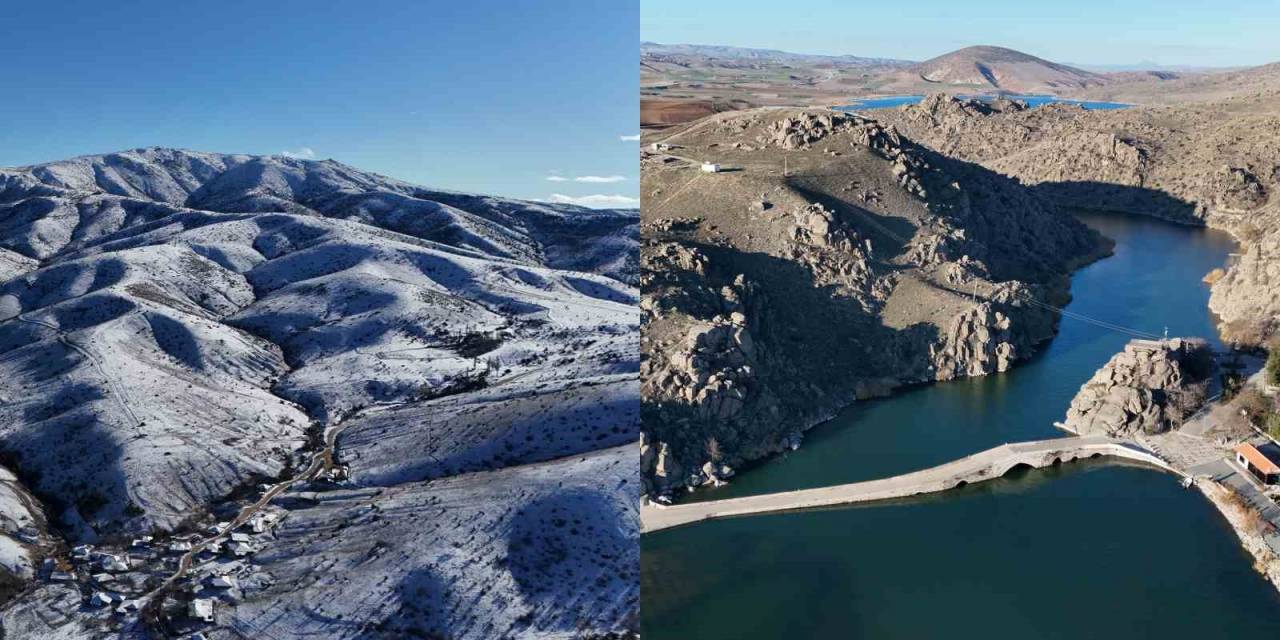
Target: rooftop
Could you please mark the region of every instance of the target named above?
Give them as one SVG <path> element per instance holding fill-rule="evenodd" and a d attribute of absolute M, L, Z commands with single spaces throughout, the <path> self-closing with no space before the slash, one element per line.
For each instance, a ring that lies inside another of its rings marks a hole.
<path fill-rule="evenodd" d="M 1243 443 L 1235 447 L 1234 451 L 1242 456 L 1252 465 L 1265 474 L 1280 474 L 1280 465 L 1276 462 L 1280 457 L 1280 447 L 1270 444 L 1258 446 L 1248 443 Z"/>

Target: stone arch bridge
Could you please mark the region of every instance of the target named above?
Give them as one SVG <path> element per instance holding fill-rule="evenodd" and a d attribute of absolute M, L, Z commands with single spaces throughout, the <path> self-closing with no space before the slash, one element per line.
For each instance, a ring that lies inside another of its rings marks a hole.
<path fill-rule="evenodd" d="M 646 533 L 706 520 L 903 498 L 948 490 L 1001 477 L 1017 467 L 1041 468 L 1085 458 L 1114 457 L 1142 463 L 1182 475 L 1165 461 L 1134 443 L 1101 436 L 1061 438 L 1003 445 L 937 466 L 892 477 L 826 487 L 782 492 L 728 499 L 666 506 L 648 502 L 641 507 L 642 532 Z"/>

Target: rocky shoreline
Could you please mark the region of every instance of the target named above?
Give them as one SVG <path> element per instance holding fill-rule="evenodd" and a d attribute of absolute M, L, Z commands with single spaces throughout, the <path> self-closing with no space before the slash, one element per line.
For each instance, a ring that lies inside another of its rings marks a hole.
<path fill-rule="evenodd" d="M 1267 543 L 1260 532 L 1259 524 L 1260 516 L 1237 499 L 1233 499 L 1234 493 L 1216 482 L 1208 479 L 1196 479 L 1193 485 L 1214 505 L 1234 531 L 1242 546 L 1254 559 L 1254 568 L 1280 592 L 1280 557 Z"/>

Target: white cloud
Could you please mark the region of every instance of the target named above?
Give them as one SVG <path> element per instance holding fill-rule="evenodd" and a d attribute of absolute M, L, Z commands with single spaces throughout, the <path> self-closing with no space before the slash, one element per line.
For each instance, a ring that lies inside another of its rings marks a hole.
<path fill-rule="evenodd" d="M 548 202 L 576 205 L 597 208 L 630 208 L 639 206 L 641 199 L 622 195 L 595 194 L 582 196 L 572 196 L 555 193 L 548 198 Z"/>
<path fill-rule="evenodd" d="M 305 159 L 314 159 L 316 155 L 315 151 L 308 147 L 300 147 L 300 148 L 292 151 L 286 150 L 281 152 L 280 155 L 290 158 Z"/>
<path fill-rule="evenodd" d="M 600 184 L 601 183 L 614 183 L 626 181 L 626 177 L 619 175 L 599 176 L 591 175 L 579 176 L 570 178 L 554 173 L 545 177 L 545 180 L 553 182 L 567 182 L 571 180 L 575 182 Z"/>
<path fill-rule="evenodd" d="M 619 139 L 623 141 L 640 141 L 640 134 L 634 134 L 632 135 L 625 135 L 619 136 Z"/>
<path fill-rule="evenodd" d="M 601 176 L 588 175 L 586 176 L 579 176 L 574 178 L 574 181 L 582 183 L 613 183 L 625 181 L 625 177 L 619 175 Z"/>

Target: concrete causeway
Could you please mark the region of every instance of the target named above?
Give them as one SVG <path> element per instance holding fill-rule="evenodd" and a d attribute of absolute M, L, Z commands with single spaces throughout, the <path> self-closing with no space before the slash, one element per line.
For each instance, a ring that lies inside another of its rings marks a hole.
<path fill-rule="evenodd" d="M 1116 457 L 1147 464 L 1182 475 L 1162 459 L 1132 442 L 1100 436 L 1080 437 L 1076 436 L 1003 445 L 937 466 L 892 477 L 819 488 L 790 491 L 728 499 L 666 506 L 650 503 L 643 504 L 640 511 L 642 532 L 646 533 L 706 520 L 893 499 L 943 491 L 1001 477 L 1016 467 L 1041 468 L 1078 459 L 1097 457 Z"/>

